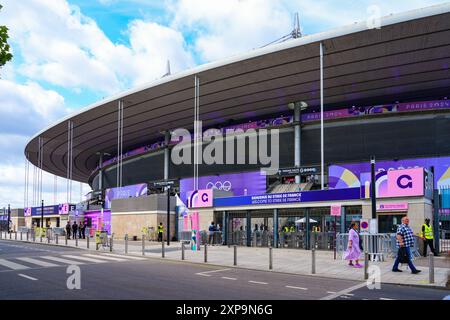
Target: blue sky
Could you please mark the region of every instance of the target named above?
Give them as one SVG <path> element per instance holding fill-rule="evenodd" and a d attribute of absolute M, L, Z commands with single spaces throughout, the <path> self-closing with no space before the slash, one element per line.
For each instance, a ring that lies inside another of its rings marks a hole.
<path fill-rule="evenodd" d="M 0 149 L 3 153 L 0 159 L 0 206 L 9 202 L 18 207 L 23 206 L 24 164 L 23 150 L 29 138 L 35 133 L 60 118 L 101 99 L 136 86 L 149 83 L 159 78 L 165 73 L 166 61 L 170 60 L 172 74 L 204 63 L 221 59 L 257 48 L 291 32 L 293 14 L 299 11 L 302 34 L 311 34 L 368 19 L 370 6 L 375 6 L 382 16 L 446 2 L 435 0 L 358 1 L 344 0 L 165 0 L 160 1 L 144 0 L 0 0 L 4 7 L 0 13 L 0 25 L 6 24 L 10 29 L 10 41 L 15 59 L 0 70 Z M 52 202 L 53 179 L 51 175 L 44 175 L 44 194 L 47 201 Z M 61 178 L 58 190 L 64 190 L 64 182 Z M 62 191 L 58 196 L 61 201 L 66 197 Z M 85 185 L 83 191 L 89 191 Z"/>

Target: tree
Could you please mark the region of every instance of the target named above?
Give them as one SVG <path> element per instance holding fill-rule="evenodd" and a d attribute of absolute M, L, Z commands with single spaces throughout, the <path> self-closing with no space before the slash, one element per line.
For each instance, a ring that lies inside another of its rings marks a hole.
<path fill-rule="evenodd" d="M 8 43 L 7 42 L 8 37 L 9 39 L 8 32 L 8 28 L 5 26 L 0 25 L 0 68 L 6 64 L 6 62 L 7 62 L 11 60 L 13 56 L 9 51 L 10 51 L 10 47 Z M 2 9 L 2 5 L 0 5 L 0 10 Z"/>

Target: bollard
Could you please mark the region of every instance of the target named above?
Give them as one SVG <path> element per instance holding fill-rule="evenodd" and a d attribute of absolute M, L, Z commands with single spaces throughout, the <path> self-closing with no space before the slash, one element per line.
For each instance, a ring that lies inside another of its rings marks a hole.
<path fill-rule="evenodd" d="M 312 268 L 311 273 L 314 274 L 316 273 L 316 262 L 315 251 L 315 247 L 313 247 L 311 251 L 312 253 Z"/>
<path fill-rule="evenodd" d="M 269 246 L 269 270 L 272 270 L 273 268 L 273 255 L 272 248 L 273 247 Z"/>
<path fill-rule="evenodd" d="M 181 260 L 185 260 L 185 249 L 183 241 L 181 244 L 181 254 L 182 252 Z"/>
<path fill-rule="evenodd" d="M 43 238 L 41 233 L 40 236 L 40 242 L 43 242 Z"/>
<path fill-rule="evenodd" d="M 55 236 L 56 243 L 58 246 L 59 242 L 59 236 L 57 233 Z"/>
<path fill-rule="evenodd" d="M 77 248 L 78 246 L 78 238 L 79 237 L 75 236 L 75 244 Z"/>
<path fill-rule="evenodd" d="M 142 238 L 142 255 L 145 255 L 145 236 L 143 233 Z"/>
<path fill-rule="evenodd" d="M 90 237 L 89 234 L 86 238 L 86 244 L 88 250 L 90 246 Z"/>
<path fill-rule="evenodd" d="M 110 240 L 110 252 L 114 251 L 113 250 L 113 235 L 111 235 Z"/>
<path fill-rule="evenodd" d="M 125 234 L 125 239 L 124 237 L 125 243 L 125 254 L 129 253 L 128 252 L 128 234 Z"/>
<path fill-rule="evenodd" d="M 254 234 L 253 242 L 253 246 L 256 247 L 257 245 L 257 240 L 256 231 Z"/>
<path fill-rule="evenodd" d="M 367 280 L 368 278 L 368 271 L 369 259 L 369 255 L 367 251 L 365 251 L 364 254 L 364 279 Z"/>
<path fill-rule="evenodd" d="M 67 247 L 68 243 L 68 237 L 66 234 L 65 240 L 65 244 Z"/>
<path fill-rule="evenodd" d="M 21 230 L 20 235 L 20 239 L 22 242 L 23 238 L 23 233 Z"/>
<path fill-rule="evenodd" d="M 234 261 L 233 265 L 236 266 L 237 266 L 237 247 L 238 246 L 234 245 Z"/>
<path fill-rule="evenodd" d="M 203 245 L 205 246 L 204 255 L 204 262 L 207 263 L 207 244 Z"/>
<path fill-rule="evenodd" d="M 9 232 L 9 237 L 10 241 L 12 238 L 12 234 L 13 233 Z"/>
<path fill-rule="evenodd" d="M 48 245 L 50 242 L 50 238 L 51 237 L 47 236 L 47 241 Z"/>
<path fill-rule="evenodd" d="M 17 232 L 15 232 L 15 240 L 17 240 Z"/>
<path fill-rule="evenodd" d="M 162 243 L 162 258 L 165 258 L 165 244 L 163 240 Z"/>
<path fill-rule="evenodd" d="M 434 255 L 431 251 L 429 254 L 429 284 L 434 283 Z"/>

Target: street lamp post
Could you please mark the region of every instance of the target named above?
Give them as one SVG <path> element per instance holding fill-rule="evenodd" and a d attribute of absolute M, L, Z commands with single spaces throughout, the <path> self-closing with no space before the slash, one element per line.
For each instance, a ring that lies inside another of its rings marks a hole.
<path fill-rule="evenodd" d="M 44 200 L 41 200 L 41 230 L 43 229 L 44 223 Z"/>
<path fill-rule="evenodd" d="M 375 171 L 375 156 L 372 156 L 371 159 L 371 196 L 370 194 L 371 199 L 372 219 L 376 219 L 376 190 Z"/>
<path fill-rule="evenodd" d="M 170 243 L 170 186 L 167 186 L 167 244 L 169 247 Z"/>
<path fill-rule="evenodd" d="M 8 212 L 7 227 L 8 233 L 10 233 L 10 219 L 11 221 L 10 214 L 11 214 L 10 209 L 10 204 L 8 204 Z"/>

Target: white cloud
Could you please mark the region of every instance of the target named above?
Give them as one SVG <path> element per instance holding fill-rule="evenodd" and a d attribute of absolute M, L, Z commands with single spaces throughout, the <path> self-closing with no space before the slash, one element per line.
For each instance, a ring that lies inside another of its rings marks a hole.
<path fill-rule="evenodd" d="M 20 74 L 36 81 L 44 81 L 54 85 L 72 89 L 87 89 L 93 92 L 112 94 L 134 85 L 149 82 L 164 75 L 167 58 L 171 60 L 175 72 L 193 65 L 193 60 L 186 48 L 182 34 L 170 28 L 153 23 L 136 20 L 130 23 L 126 32 L 130 38 L 131 47 L 120 44 L 114 44 L 110 40 L 92 19 L 83 15 L 76 6 L 71 6 L 64 0 L 31 0 L 27 1 L 5 1 L 5 22 L 10 28 L 11 43 L 19 47 L 24 61 L 18 69 Z"/>

